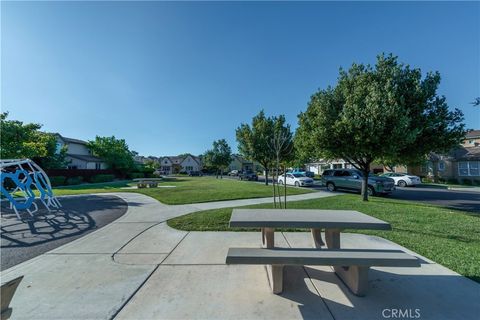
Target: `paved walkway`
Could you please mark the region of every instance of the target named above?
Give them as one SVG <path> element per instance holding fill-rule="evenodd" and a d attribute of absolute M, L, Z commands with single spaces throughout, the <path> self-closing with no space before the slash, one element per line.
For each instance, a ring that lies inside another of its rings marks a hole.
<path fill-rule="evenodd" d="M 352 295 L 328 267 L 288 268 L 284 295 L 275 295 L 271 293 L 263 266 L 225 266 L 224 261 L 229 246 L 260 246 L 259 233 L 245 232 L 187 232 L 171 229 L 164 222 L 170 218 L 201 210 L 270 202 L 272 198 L 228 201 L 187 205 L 168 206 L 144 195 L 132 193 L 118 193 L 130 205 L 127 213 L 109 225 L 84 237 L 2 272 L 2 283 L 20 275 L 26 275 L 12 302 L 13 312 L 12 319 L 250 319 L 266 318 L 279 319 L 309 318 L 314 319 L 384 319 L 400 309 L 413 315 L 419 312 L 422 319 L 476 319 L 480 311 L 479 303 L 480 285 L 412 252 L 423 261 L 421 268 L 373 268 L 370 274 L 370 293 L 362 299 Z M 395 244 L 380 238 L 346 233 L 341 239 L 344 247 L 402 248 Z M 279 233 L 276 237 L 276 245 L 285 247 L 310 246 L 309 233 Z M 332 195 L 320 192 L 289 197 L 291 201 Z"/>

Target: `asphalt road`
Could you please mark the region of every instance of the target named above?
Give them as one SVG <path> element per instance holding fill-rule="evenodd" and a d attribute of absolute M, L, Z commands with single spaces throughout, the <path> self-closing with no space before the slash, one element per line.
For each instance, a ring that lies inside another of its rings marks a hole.
<path fill-rule="evenodd" d="M 432 204 L 471 212 L 480 213 L 480 192 L 470 191 L 462 191 L 433 188 L 413 187 L 401 188 L 397 188 L 389 197 L 393 199 L 409 200 L 413 201 L 424 202 Z"/>
<path fill-rule="evenodd" d="M 63 207 L 59 210 L 49 213 L 42 204 L 37 203 L 39 210 L 32 219 L 27 213 L 22 212 L 23 221 L 19 221 L 13 211 L 9 209 L 7 201 L 2 201 L 1 208 L 1 270 L 4 270 L 79 238 L 106 225 L 120 217 L 127 211 L 128 205 L 124 200 L 114 196 L 100 196 L 87 195 L 72 197 L 58 197 Z"/>

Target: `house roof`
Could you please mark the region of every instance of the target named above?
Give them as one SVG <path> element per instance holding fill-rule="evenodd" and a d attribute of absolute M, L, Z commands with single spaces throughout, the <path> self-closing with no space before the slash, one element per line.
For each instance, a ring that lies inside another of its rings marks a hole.
<path fill-rule="evenodd" d="M 453 157 L 458 161 L 480 161 L 480 146 L 475 146 L 477 147 L 462 147 L 454 150 L 453 153 Z"/>
<path fill-rule="evenodd" d="M 183 157 L 177 156 L 166 156 L 158 158 L 160 163 L 163 159 L 168 158 L 172 164 L 181 164 L 188 156 Z M 199 166 L 201 162 L 200 158 L 192 155 L 188 155 L 191 156 L 194 161 L 196 161 Z"/>
<path fill-rule="evenodd" d="M 88 142 L 78 139 L 71 138 L 65 137 L 63 136 L 58 133 L 57 134 L 60 138 L 66 142 L 70 143 L 74 143 L 86 145 L 87 143 Z"/>
<path fill-rule="evenodd" d="M 100 158 L 94 156 L 88 155 L 69 154 L 66 154 L 66 156 L 80 160 L 88 162 L 106 162 Z"/>
<path fill-rule="evenodd" d="M 466 135 L 465 138 L 467 139 L 471 138 L 475 138 L 480 137 L 480 130 L 471 130 L 473 131 L 469 131 Z"/>
<path fill-rule="evenodd" d="M 244 163 L 252 163 L 254 162 L 245 159 L 242 155 L 235 154 L 231 156 L 233 157 L 231 158 L 236 158 L 239 162 Z"/>

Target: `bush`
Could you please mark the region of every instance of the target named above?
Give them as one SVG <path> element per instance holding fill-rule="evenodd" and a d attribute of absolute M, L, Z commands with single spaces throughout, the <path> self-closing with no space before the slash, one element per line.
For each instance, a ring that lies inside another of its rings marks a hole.
<path fill-rule="evenodd" d="M 472 180 L 466 179 L 462 181 L 462 184 L 470 186 L 472 185 Z"/>
<path fill-rule="evenodd" d="M 428 177 L 423 177 L 422 180 L 423 183 L 432 183 L 434 182 L 432 178 Z"/>
<path fill-rule="evenodd" d="M 67 185 L 77 185 L 82 183 L 83 181 L 83 177 L 79 176 L 75 177 L 72 177 L 68 178 L 66 182 L 67 182 Z"/>
<path fill-rule="evenodd" d="M 93 183 L 110 182 L 114 180 L 115 176 L 112 174 L 98 174 L 100 175 L 96 175 L 91 178 L 91 182 Z"/>
<path fill-rule="evenodd" d="M 64 176 L 51 176 L 53 177 L 49 177 L 50 181 L 52 187 L 65 185 L 65 183 L 66 177 Z"/>
<path fill-rule="evenodd" d="M 128 176 L 130 179 L 134 179 L 143 178 L 145 177 L 145 174 L 141 172 L 132 172 L 128 174 Z"/>
<path fill-rule="evenodd" d="M 458 182 L 459 184 L 458 179 L 454 178 L 449 178 L 451 179 L 447 179 L 447 183 L 450 184 L 458 184 Z"/>
<path fill-rule="evenodd" d="M 480 180 L 473 180 L 474 185 L 480 186 Z"/>

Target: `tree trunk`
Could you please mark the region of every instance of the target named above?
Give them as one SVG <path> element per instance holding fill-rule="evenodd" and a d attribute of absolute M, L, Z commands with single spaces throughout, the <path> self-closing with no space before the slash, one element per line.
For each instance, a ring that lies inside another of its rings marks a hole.
<path fill-rule="evenodd" d="M 286 210 L 287 208 L 287 193 L 286 176 L 286 166 L 284 166 L 284 171 L 283 169 L 285 177 L 284 190 L 284 204 Z"/>
<path fill-rule="evenodd" d="M 269 169 L 265 168 L 265 185 L 269 186 L 268 185 L 268 170 Z"/>
<path fill-rule="evenodd" d="M 363 179 L 362 182 L 362 200 L 364 201 L 368 201 L 368 178 L 370 170 L 370 166 L 371 165 L 367 164 L 366 167 L 362 168 Z"/>

